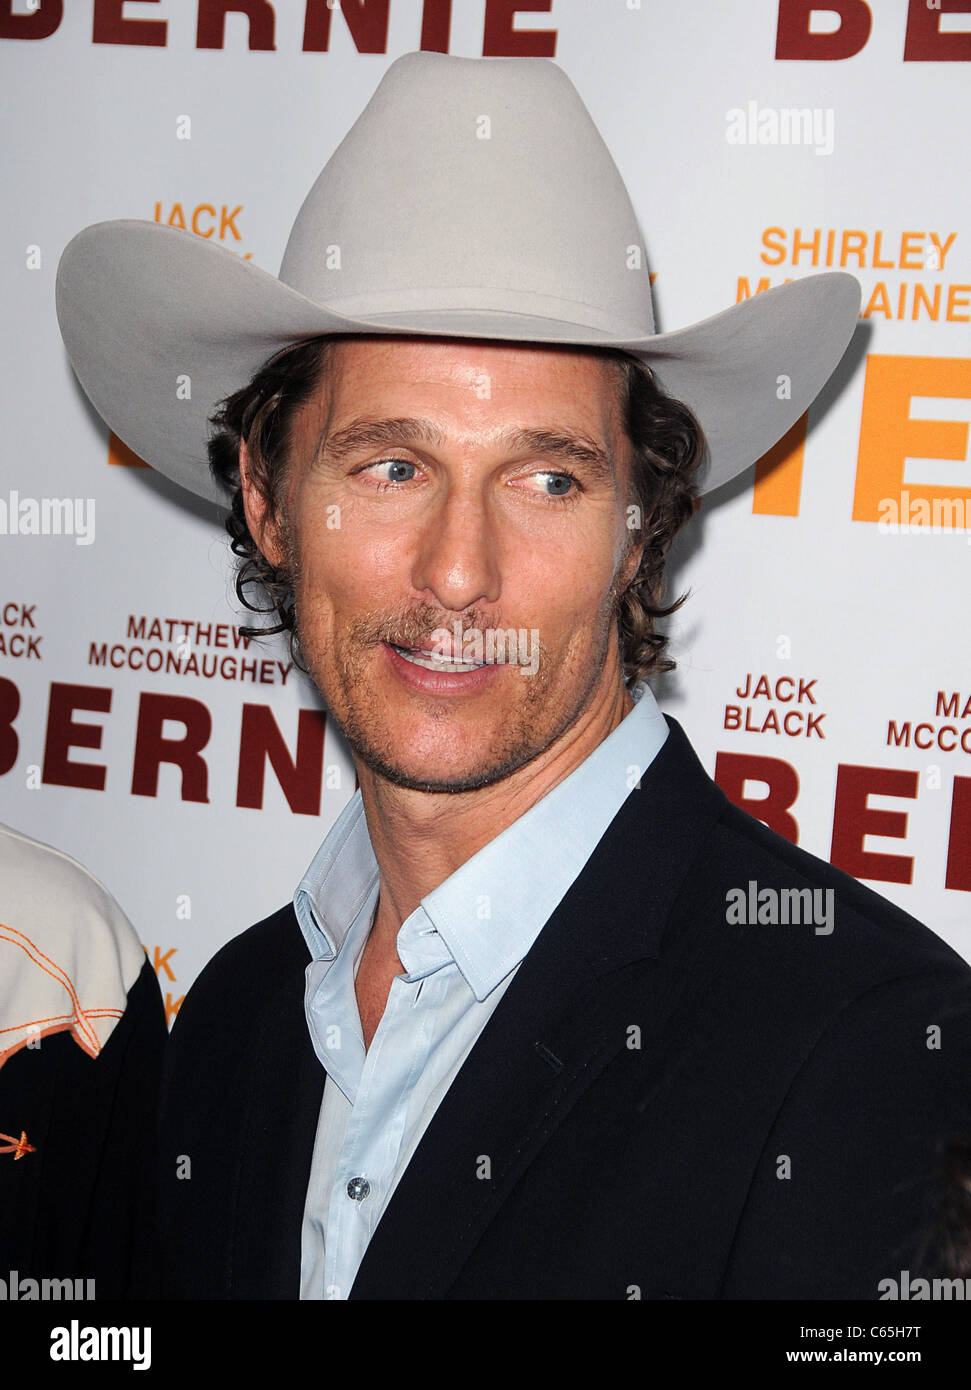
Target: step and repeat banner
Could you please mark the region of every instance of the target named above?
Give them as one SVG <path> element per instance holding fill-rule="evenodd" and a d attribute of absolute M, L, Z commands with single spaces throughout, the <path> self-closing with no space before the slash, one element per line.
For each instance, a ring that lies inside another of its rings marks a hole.
<path fill-rule="evenodd" d="M 772 454 L 704 502 L 671 559 L 671 591 L 692 594 L 669 626 L 677 669 L 655 689 L 729 797 L 802 846 L 845 869 L 924 921 L 971 960 L 971 460 L 971 193 L 966 145 L 971 105 L 971 4 L 845 0 L 820 8 L 795 0 L 555 0 L 523 5 L 504 0 L 248 0 L 1 0 L 0 55 L 5 96 L 0 581 L 0 820 L 81 859 L 117 897 L 154 961 L 171 1022 L 196 974 L 222 943 L 285 903 L 356 784 L 350 755 L 282 638 L 244 639 L 222 514 L 143 467 L 93 412 L 70 370 L 55 321 L 54 282 L 60 251 L 81 227 L 128 217 L 180 228 L 276 274 L 293 220 L 308 189 L 396 56 L 419 47 L 466 56 L 548 56 L 561 65 L 580 91 L 628 184 L 640 216 L 661 331 L 686 326 L 780 283 L 825 269 L 850 270 L 863 286 L 859 327 L 839 371 L 807 415 Z"/>

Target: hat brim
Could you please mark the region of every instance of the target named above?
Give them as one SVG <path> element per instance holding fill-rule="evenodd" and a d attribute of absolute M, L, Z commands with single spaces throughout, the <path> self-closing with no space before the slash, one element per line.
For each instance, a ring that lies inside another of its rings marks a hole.
<path fill-rule="evenodd" d="M 726 483 L 771 448 L 808 408 L 843 356 L 858 320 L 861 286 L 844 271 L 813 275 L 764 291 L 689 327 L 646 337 L 617 336 L 596 323 L 585 307 L 521 295 L 486 299 L 473 287 L 449 294 L 450 306 L 430 306 L 419 294 L 411 306 L 384 301 L 383 311 L 349 314 L 314 302 L 257 266 L 189 232 L 144 221 L 124 220 L 90 225 L 72 239 L 61 256 L 56 279 L 56 310 L 62 336 L 80 385 L 115 434 L 144 461 L 192 493 L 225 506 L 230 500 L 210 473 L 206 446 L 215 404 L 248 383 L 268 357 L 289 344 L 323 334 L 398 334 L 617 348 L 644 359 L 668 393 L 685 403 L 697 417 L 708 441 L 709 465 L 700 487 L 705 494 Z"/>

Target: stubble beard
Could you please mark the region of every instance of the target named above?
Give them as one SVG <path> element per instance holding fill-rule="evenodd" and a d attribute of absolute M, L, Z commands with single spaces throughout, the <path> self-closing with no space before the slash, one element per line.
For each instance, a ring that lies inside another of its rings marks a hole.
<path fill-rule="evenodd" d="M 603 673 L 612 631 L 616 628 L 619 600 L 617 585 L 613 583 L 598 613 L 584 676 L 550 725 L 550 698 L 565 659 L 552 657 L 546 644 L 540 641 L 536 669 L 533 675 L 512 671 L 500 678 L 522 684 L 523 698 L 515 702 L 498 747 L 483 748 L 476 769 L 445 777 L 421 776 L 406 769 L 400 757 L 400 743 L 393 745 L 390 735 L 380 736 L 367 716 L 366 693 L 374 684 L 375 648 L 388 640 L 405 647 L 419 648 L 437 629 L 451 632 L 459 621 L 463 632 L 474 629 L 484 633 L 490 624 L 484 611 L 471 608 L 460 616 L 446 613 L 427 602 L 400 606 L 396 612 L 369 613 L 350 622 L 329 664 L 327 653 L 308 648 L 300 620 L 301 565 L 289 526 L 283 526 L 288 575 L 294 591 L 293 634 L 296 649 L 326 707 L 356 757 L 377 776 L 397 787 L 424 792 L 454 794 L 480 789 L 502 781 L 547 750 L 570 728 L 587 704 Z M 423 714 L 444 723 L 452 717 L 451 697 L 428 696 Z M 491 615 L 496 631 L 504 625 Z"/>
<path fill-rule="evenodd" d="M 541 643 L 536 674 L 522 676 L 516 668 L 499 678 L 521 686 L 522 697 L 515 702 L 497 740 L 494 730 L 490 746 L 479 745 L 474 766 L 459 773 L 436 777 L 409 771 L 399 742 L 382 733 L 368 715 L 366 693 L 373 683 L 374 648 L 388 638 L 373 638 L 373 621 L 366 618 L 351 623 L 333 662 L 330 678 L 319 653 L 307 653 L 309 671 L 331 714 L 355 755 L 375 774 L 395 786 L 418 791 L 453 794 L 480 789 L 503 780 L 544 752 L 568 730 L 588 701 L 601 674 L 609 640 L 610 624 L 601 622 L 595 651 L 591 653 L 586 678 L 550 725 L 550 696 L 561 664 L 550 658 L 547 646 Z M 423 716 L 446 723 L 455 716 L 451 696 L 439 700 L 432 695 L 424 699 Z M 453 615 L 449 621 L 435 621 L 411 641 L 397 638 L 399 645 L 418 646 L 430 632 L 459 620 Z M 464 631 L 479 625 L 466 615 L 461 619 Z M 378 619 L 383 628 L 388 619 Z"/>

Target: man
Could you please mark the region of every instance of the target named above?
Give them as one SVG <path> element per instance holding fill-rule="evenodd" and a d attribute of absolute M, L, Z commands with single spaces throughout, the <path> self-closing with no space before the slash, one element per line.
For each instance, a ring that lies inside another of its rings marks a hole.
<path fill-rule="evenodd" d="M 936 1144 L 965 1130 L 971 971 L 946 945 L 904 913 L 732 807 L 702 770 L 678 724 L 661 716 L 642 677 L 665 666 L 658 633 L 664 554 L 692 506 L 705 437 L 708 491 L 754 461 L 796 421 L 835 367 L 855 326 L 859 287 L 845 274 L 799 280 L 678 333 L 656 335 L 636 219 L 618 174 L 574 89 L 550 62 L 464 60 L 426 54 L 399 59 L 310 192 L 291 233 L 279 281 L 185 235 L 137 222 L 88 228 L 66 250 L 57 285 L 60 325 L 82 385 L 131 448 L 197 493 L 229 500 L 240 587 L 260 580 L 350 745 L 361 784 L 287 906 L 221 950 L 184 1003 L 171 1044 L 159 1176 L 166 1291 L 181 1297 L 380 1298 L 872 1297 L 921 1236 Z M 751 925 L 730 908 L 749 883 L 803 909 L 783 928 Z M 204 470 L 205 420 L 218 400 L 212 475 Z M 169 383 L 181 371 L 193 379 L 193 402 L 172 403 Z M 775 394 L 780 371 L 793 382 L 789 401 Z"/>

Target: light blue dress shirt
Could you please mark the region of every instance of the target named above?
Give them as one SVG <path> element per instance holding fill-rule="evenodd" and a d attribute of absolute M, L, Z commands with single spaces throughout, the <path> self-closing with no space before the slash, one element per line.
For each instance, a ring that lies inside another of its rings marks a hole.
<path fill-rule="evenodd" d="M 437 1108 L 537 936 L 580 872 L 625 800 L 664 743 L 669 730 L 647 685 L 633 686 L 634 708 L 576 769 L 428 895 L 400 927 L 396 945 L 404 972 L 393 980 L 385 1009 L 369 1049 L 365 1050 L 355 991 L 355 975 L 376 912 L 380 876 L 358 791 L 326 837 L 294 895 L 294 908 L 312 958 L 306 973 L 305 1010 L 314 1050 L 327 1072 L 302 1226 L 301 1299 L 346 1299 L 377 1223 Z"/>

